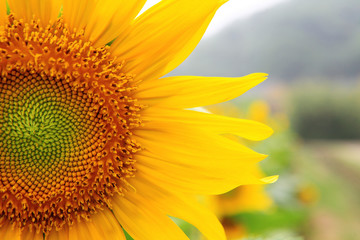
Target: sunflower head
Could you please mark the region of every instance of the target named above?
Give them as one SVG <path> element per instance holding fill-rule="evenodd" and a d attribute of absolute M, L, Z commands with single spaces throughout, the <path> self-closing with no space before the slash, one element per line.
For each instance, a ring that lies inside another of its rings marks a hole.
<path fill-rule="evenodd" d="M 71 224 L 79 218 L 89 219 L 93 213 L 104 207 L 111 207 L 110 200 L 114 193 L 122 194 L 126 188 L 127 179 L 135 175 L 133 154 L 141 148 L 132 138 L 131 129 L 141 125 L 139 114 L 141 107 L 132 96 L 133 89 L 133 75 L 122 72 L 122 63 L 115 63 L 110 55 L 108 46 L 94 47 L 92 43 L 84 39 L 84 32 L 71 32 L 61 18 L 53 24 L 41 27 L 40 20 L 35 18 L 28 23 L 10 14 L 9 22 L 0 33 L 0 63 L 2 68 L 0 87 L 0 116 L 1 170 L 0 193 L 2 217 L 21 228 L 31 226 L 46 234 L 54 228 L 58 230 L 65 224 Z"/>
<path fill-rule="evenodd" d="M 164 0 L 136 18 L 145 1 L 107 0 L 8 0 L 10 15 L 6 10 L 6 0 L 0 0 L 0 232 L 0 239 L 75 239 L 79 240 L 112 239 L 124 239 L 123 227 L 134 239 L 188 239 L 168 216 L 181 218 L 195 225 L 209 239 L 225 239 L 223 228 L 214 215 L 195 201 L 192 196 L 200 194 L 219 194 L 230 190 L 241 184 L 272 182 L 253 175 L 249 169 L 265 157 L 223 136 L 230 133 L 252 140 L 260 140 L 269 136 L 273 130 L 259 123 L 192 111 L 187 109 L 226 101 L 236 97 L 265 79 L 267 74 L 259 73 L 238 78 L 162 77 L 177 66 L 189 55 L 201 38 L 211 19 L 224 0 Z"/>

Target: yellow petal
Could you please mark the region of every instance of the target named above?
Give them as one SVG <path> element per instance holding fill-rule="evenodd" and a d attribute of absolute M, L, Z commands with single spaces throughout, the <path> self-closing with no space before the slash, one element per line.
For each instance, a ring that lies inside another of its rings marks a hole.
<path fill-rule="evenodd" d="M 40 19 L 40 23 L 43 27 L 49 24 L 49 22 L 54 22 L 59 15 L 62 3 L 62 0 L 8 0 L 9 6 L 11 11 L 15 13 L 17 17 L 22 18 L 27 21 L 32 20 L 34 16 Z"/>
<path fill-rule="evenodd" d="M 96 5 L 90 5 L 95 7 L 95 11 L 88 8 L 87 7 L 86 11 L 94 12 L 90 19 L 86 22 L 85 37 L 94 43 L 95 46 L 101 46 L 106 44 L 113 40 L 121 34 L 125 29 L 129 27 L 130 23 L 132 22 L 143 6 L 147 0 L 102 0 L 98 1 Z"/>
<path fill-rule="evenodd" d="M 145 82 L 140 85 L 136 97 L 144 104 L 175 108 L 190 108 L 209 105 L 227 101 L 237 97 L 266 79 L 267 74 L 263 73 L 255 73 L 243 77 L 235 78 L 209 77 L 193 77 L 189 76 L 177 77 L 169 77 Z"/>
<path fill-rule="evenodd" d="M 71 239 L 69 235 L 69 227 L 65 225 L 65 227 L 60 231 L 58 231 L 54 230 L 50 232 L 48 236 L 45 240 L 71 240 Z"/>
<path fill-rule="evenodd" d="M 43 236 L 42 232 L 36 232 L 36 230 L 35 229 L 31 231 L 28 229 L 24 229 L 21 233 L 21 238 L 19 239 L 24 240 L 43 240 Z"/>
<path fill-rule="evenodd" d="M 0 25 L 4 25 L 6 23 L 7 19 L 7 12 L 6 1 L 4 0 L 0 0 Z"/>
<path fill-rule="evenodd" d="M 263 178 L 260 180 L 264 183 L 268 183 L 267 184 L 273 183 L 277 181 L 279 177 L 278 175 L 273 175 L 275 176 L 271 176 Z"/>
<path fill-rule="evenodd" d="M 114 196 L 113 207 L 113 212 L 126 231 L 135 239 L 148 240 L 188 240 L 186 236 L 175 223 L 146 199 L 139 194 L 144 192 L 147 189 L 141 189 L 138 194 L 137 192 L 127 192 L 125 197 L 118 196 Z"/>
<path fill-rule="evenodd" d="M 193 50 L 200 40 L 217 9 L 226 1 L 222 0 L 164 0 L 151 8 L 136 19 L 130 31 L 123 37 L 119 37 L 112 45 L 112 50 L 115 56 L 120 56 L 121 60 L 126 60 L 124 71 L 136 74 L 138 79 L 148 80 L 157 78 L 164 75 L 179 65 Z"/>
<path fill-rule="evenodd" d="M 183 153 L 190 156 L 209 157 L 212 159 L 227 159 L 223 161 L 229 161 L 233 162 L 235 159 L 239 159 L 250 162 L 258 161 L 263 159 L 267 156 L 255 152 L 247 147 L 236 142 L 230 140 L 225 137 L 217 135 L 189 126 L 179 125 L 181 124 L 159 122 L 158 124 L 146 125 L 134 131 L 134 135 L 140 143 L 143 146 L 150 151 L 155 152 L 160 149 L 168 150 L 172 150 L 175 152 Z"/>
<path fill-rule="evenodd" d="M 7 223 L 3 224 L 2 225 L 2 220 L 4 220 L 0 218 L 0 239 L 19 240 L 20 240 L 20 231 L 18 230 L 10 224 Z M 7 221 L 6 219 L 5 221 Z"/>
<path fill-rule="evenodd" d="M 63 0 L 63 17 L 65 21 L 65 22 L 70 28 L 71 29 L 78 29 L 76 30 L 84 29 L 87 24 L 91 19 L 92 15 L 93 15 L 96 8 L 95 8 L 98 1 L 99 0 Z"/>
<path fill-rule="evenodd" d="M 76 224 L 70 228 L 69 233 L 69 238 L 70 238 L 74 240 L 93 240 L 102 239 L 102 235 L 101 234 L 98 230 L 102 227 L 100 223 L 100 226 L 96 226 L 91 222 L 86 222 L 88 221 L 84 222 L 83 222 Z"/>
<path fill-rule="evenodd" d="M 126 239 L 123 232 L 122 228 L 113 214 L 109 209 L 105 208 L 106 209 L 100 211 L 91 217 L 90 221 L 82 221 L 77 223 L 70 227 L 69 234 L 71 240 L 96 240 L 103 239 L 120 240 L 124 240 Z"/>
<path fill-rule="evenodd" d="M 264 183 L 258 177 L 253 175 L 249 169 L 252 169 L 256 162 L 266 157 L 266 156 L 255 152 L 236 142 L 230 140 L 222 136 L 213 135 L 195 128 L 180 127 L 167 123 L 165 124 L 160 124 L 152 129 L 146 129 L 146 124 L 142 130 L 138 130 L 134 132 L 135 136 L 140 144 L 145 150 L 138 153 L 136 159 L 140 168 L 150 168 L 149 175 L 152 173 L 151 169 L 156 169 L 159 171 L 153 172 L 153 179 L 157 179 L 165 184 L 169 182 L 178 187 L 181 191 L 194 192 L 198 191 L 206 193 L 222 193 L 242 184 Z M 193 179 L 186 173 L 186 168 L 192 169 Z M 179 176 L 174 176 L 177 171 L 182 172 Z M 185 186 L 181 189 L 182 182 Z M 210 187 L 214 184 L 214 188 Z"/>
<path fill-rule="evenodd" d="M 168 204 L 167 209 L 169 215 L 182 219 L 188 222 L 193 225 L 209 240 L 217 240 L 226 239 L 225 234 L 223 228 L 221 224 L 213 213 L 209 210 L 202 206 L 194 200 L 187 198 L 174 197 L 166 200 L 172 204 Z M 164 201 L 159 203 L 160 205 L 164 206 Z"/>
<path fill-rule="evenodd" d="M 169 161 L 180 164 L 184 164 L 190 166 L 197 166 L 200 170 L 202 168 L 211 170 L 217 174 L 229 174 L 229 177 L 234 177 L 234 179 L 242 178 L 242 176 L 237 176 L 239 172 L 246 164 L 255 163 L 265 158 L 267 156 L 253 152 L 240 152 L 230 148 L 220 147 L 206 143 L 201 143 L 191 140 L 187 140 L 183 137 L 178 135 L 173 135 L 173 137 L 180 137 L 176 140 L 171 140 L 167 134 L 149 134 L 151 137 L 145 136 L 137 141 L 146 149 L 153 154 L 161 157 L 161 159 L 168 157 Z M 157 141 L 155 137 L 164 137 L 163 141 Z M 239 171 L 232 171 L 231 167 L 234 169 L 238 168 Z M 202 141 L 206 141 L 205 137 Z"/>
<path fill-rule="evenodd" d="M 181 164 L 177 164 L 170 159 L 161 159 L 161 157 L 144 153 L 144 155 L 138 156 L 136 157 L 137 163 L 136 167 L 138 171 L 137 173 L 143 173 L 144 177 L 148 182 L 152 182 L 160 185 L 168 189 L 178 190 L 180 192 L 184 192 L 194 194 L 221 194 L 229 191 L 243 184 L 259 184 L 263 182 L 256 176 L 251 174 L 249 170 L 251 168 L 244 165 L 242 168 L 231 166 L 230 165 L 227 171 L 223 171 L 209 168 L 206 167 L 206 160 L 203 167 L 193 166 L 185 166 Z M 236 178 L 231 176 L 236 175 Z"/>
<path fill-rule="evenodd" d="M 142 113 L 144 121 L 150 121 L 146 125 L 157 124 L 164 124 L 168 122 L 172 122 L 183 125 L 189 125 L 197 128 L 206 130 L 218 134 L 224 134 L 229 133 L 237 135 L 245 138 L 251 140 L 257 141 L 265 139 L 269 137 L 273 133 L 272 129 L 265 125 L 261 123 L 254 121 L 242 119 L 231 118 L 213 114 L 209 114 L 200 112 L 185 110 L 164 109 L 152 107 Z"/>
<path fill-rule="evenodd" d="M 150 202 L 156 207 L 160 209 L 169 215 L 175 217 L 180 218 L 192 224 L 200 230 L 208 240 L 221 240 L 225 239 L 225 234 L 222 226 L 216 217 L 210 211 L 199 204 L 194 199 L 185 197 L 179 194 L 172 193 L 166 189 L 165 189 L 160 186 L 149 183 L 145 180 L 142 180 L 140 176 L 134 183 L 134 187 L 143 193 L 145 199 Z"/>

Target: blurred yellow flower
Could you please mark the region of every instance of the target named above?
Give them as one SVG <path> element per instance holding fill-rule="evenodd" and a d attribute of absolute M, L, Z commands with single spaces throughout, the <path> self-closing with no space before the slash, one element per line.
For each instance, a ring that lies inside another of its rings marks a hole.
<path fill-rule="evenodd" d="M 266 192 L 263 184 L 253 184 L 251 185 L 247 185 L 241 186 L 227 193 L 217 196 L 215 202 L 216 200 L 217 211 L 220 216 L 228 215 L 232 215 L 241 212 L 251 211 L 264 210 L 268 209 L 272 205 L 272 200 Z M 259 168 L 254 168 L 253 173 L 254 175 L 260 178 L 264 176 Z"/>
<path fill-rule="evenodd" d="M 125 239 L 123 228 L 135 239 L 188 239 L 168 215 L 184 219 L 198 228 L 207 239 L 221 240 L 226 238 L 222 226 L 214 215 L 191 198 L 199 194 L 221 194 L 243 184 L 256 184 L 273 182 L 277 177 L 263 178 L 252 173 L 255 164 L 266 157 L 222 136 L 230 133 L 251 140 L 266 139 L 273 131 L 262 123 L 191 111 L 185 109 L 223 102 L 234 98 L 266 79 L 267 74 L 259 73 L 237 78 L 193 77 L 162 77 L 180 64 L 196 46 L 216 11 L 226 0 L 163 0 L 135 19 L 146 1 L 104 0 L 7 0 L 12 13 L 7 17 L 6 0 L 0 0 L 0 69 L 2 78 L 0 84 L 0 239 L 14 240 L 71 239 Z"/>
<path fill-rule="evenodd" d="M 266 101 L 260 100 L 258 100 L 251 103 L 247 114 L 247 118 L 256 121 L 261 122 L 267 124 L 273 128 L 275 132 L 275 133 L 283 131 L 288 129 L 289 127 L 289 120 L 287 115 L 282 112 L 272 113 L 269 105 Z"/>
<path fill-rule="evenodd" d="M 270 111 L 269 105 L 264 101 L 258 100 L 253 102 L 252 102 L 249 108 L 248 115 L 248 119 L 252 119 L 252 120 L 264 123 L 267 123 L 269 119 Z"/>

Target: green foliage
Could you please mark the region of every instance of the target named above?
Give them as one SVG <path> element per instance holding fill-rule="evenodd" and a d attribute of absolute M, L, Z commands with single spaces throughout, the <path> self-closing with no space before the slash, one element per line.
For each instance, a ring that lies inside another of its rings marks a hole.
<path fill-rule="evenodd" d="M 126 239 L 127 240 L 134 240 L 125 230 L 124 231 Z"/>
<path fill-rule="evenodd" d="M 302 208 L 298 208 L 300 209 L 288 208 L 289 209 L 283 208 L 276 209 L 276 214 L 260 212 L 254 212 L 242 213 L 235 216 L 235 219 L 245 225 L 250 234 L 262 234 L 279 229 L 297 229 L 305 219 L 306 215 Z"/>
<path fill-rule="evenodd" d="M 7 14 L 10 14 L 10 9 L 8 3 L 9 2 L 6 2 Z"/>
<path fill-rule="evenodd" d="M 299 88 L 293 98 L 293 104 L 292 123 L 295 131 L 302 137 L 306 139 L 356 139 L 360 138 L 360 96 L 359 91 L 354 91 L 347 89 L 341 89 L 337 86 L 318 86 L 315 85 Z"/>
<path fill-rule="evenodd" d="M 291 167 L 291 162 L 294 156 L 296 149 L 296 138 L 293 132 L 288 130 L 285 130 L 278 133 L 276 132 L 268 139 L 264 141 L 257 143 L 259 144 L 253 148 L 258 152 L 268 155 L 267 160 L 260 162 L 261 167 L 266 175 L 280 175 L 285 172 L 288 172 Z"/>

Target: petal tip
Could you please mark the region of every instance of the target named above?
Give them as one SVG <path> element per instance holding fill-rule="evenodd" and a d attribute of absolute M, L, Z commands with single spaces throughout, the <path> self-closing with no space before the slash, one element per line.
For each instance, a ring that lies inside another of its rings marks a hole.
<path fill-rule="evenodd" d="M 266 125 L 264 125 L 264 134 L 265 138 L 263 139 L 265 139 L 273 135 L 274 134 L 274 130 L 270 127 Z"/>
<path fill-rule="evenodd" d="M 261 180 L 263 183 L 268 184 L 273 183 L 277 181 L 279 177 L 279 175 L 273 175 L 275 176 L 271 176 L 263 178 Z"/>

